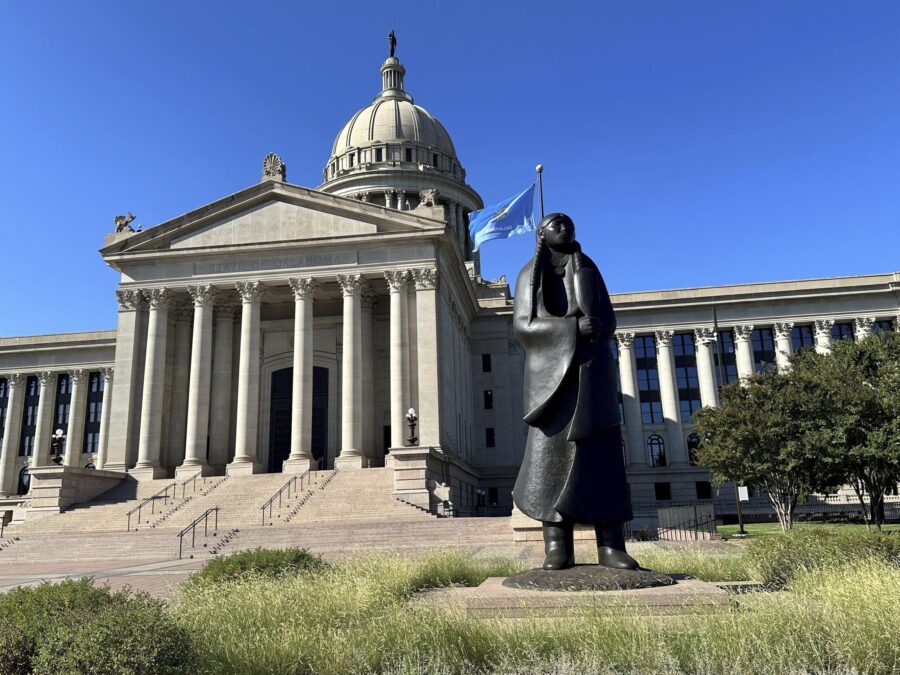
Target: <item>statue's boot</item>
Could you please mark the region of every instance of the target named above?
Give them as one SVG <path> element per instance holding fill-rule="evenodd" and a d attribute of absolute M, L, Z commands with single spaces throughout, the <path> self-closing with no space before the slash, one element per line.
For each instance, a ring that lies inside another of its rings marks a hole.
<path fill-rule="evenodd" d="M 623 527 L 621 522 L 595 526 L 598 549 L 598 561 L 600 565 L 617 569 L 638 569 L 639 565 L 625 550 L 625 543 Z"/>
<path fill-rule="evenodd" d="M 574 541 L 573 524 L 564 522 L 560 523 L 543 522 L 543 533 L 545 545 L 545 560 L 543 566 L 544 570 L 560 570 L 574 566 Z"/>

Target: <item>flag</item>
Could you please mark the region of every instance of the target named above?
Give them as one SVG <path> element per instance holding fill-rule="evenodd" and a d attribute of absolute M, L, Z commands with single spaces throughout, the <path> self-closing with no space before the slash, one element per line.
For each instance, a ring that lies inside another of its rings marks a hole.
<path fill-rule="evenodd" d="M 535 184 L 533 182 L 528 188 L 514 196 L 480 210 L 471 212 L 469 216 L 469 232 L 474 245 L 474 252 L 484 243 L 496 239 L 503 239 L 527 232 L 533 232 L 535 228 L 533 213 Z"/>

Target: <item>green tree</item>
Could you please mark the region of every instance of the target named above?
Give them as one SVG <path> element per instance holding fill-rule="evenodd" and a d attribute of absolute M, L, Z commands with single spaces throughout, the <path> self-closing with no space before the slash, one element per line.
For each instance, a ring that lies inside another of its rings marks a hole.
<path fill-rule="evenodd" d="M 778 371 L 769 370 L 723 387 L 721 406 L 704 408 L 693 416 L 702 443 L 697 457 L 700 465 L 710 471 L 717 482 L 731 481 L 762 487 L 770 501 L 784 532 L 792 528 L 797 504 L 813 492 L 833 491 L 840 482 L 839 468 L 832 458 L 821 452 L 822 417 L 817 380 L 800 376 L 793 370 Z"/>
<path fill-rule="evenodd" d="M 823 416 L 820 437 L 823 452 L 839 463 L 843 482 L 852 486 L 863 509 L 867 524 L 872 523 L 880 529 L 884 521 L 884 496 L 900 482 L 900 342 L 894 334 L 879 336 L 873 335 L 859 341 L 844 340 L 835 342 L 831 354 L 826 356 L 810 353 L 801 353 L 792 359 L 794 371 L 811 380 L 816 380 L 820 395 L 819 414 Z M 864 502 L 868 495 L 868 513 Z"/>

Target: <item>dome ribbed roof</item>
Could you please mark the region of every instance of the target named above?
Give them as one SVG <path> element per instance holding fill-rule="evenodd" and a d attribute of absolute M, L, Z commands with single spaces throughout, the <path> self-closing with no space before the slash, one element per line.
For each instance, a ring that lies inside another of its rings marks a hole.
<path fill-rule="evenodd" d="M 343 154 L 348 149 L 368 146 L 374 142 L 410 142 L 435 148 L 445 155 L 456 158 L 456 152 L 449 134 L 440 122 L 426 110 L 404 97 L 380 95 L 374 102 L 358 111 L 344 126 L 338 134 L 333 145 L 332 157 Z"/>

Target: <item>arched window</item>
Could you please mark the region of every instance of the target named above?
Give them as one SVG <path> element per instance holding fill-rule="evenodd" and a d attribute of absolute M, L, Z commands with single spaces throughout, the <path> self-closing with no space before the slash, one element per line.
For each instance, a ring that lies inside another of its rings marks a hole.
<path fill-rule="evenodd" d="M 30 483 L 31 479 L 30 474 L 29 467 L 25 466 L 21 471 L 19 475 L 17 494 L 22 495 L 26 495 L 30 488 Z"/>
<path fill-rule="evenodd" d="M 696 433 L 690 433 L 686 439 L 690 462 L 693 465 L 697 465 L 697 451 L 699 450 L 701 442 L 699 435 Z"/>
<path fill-rule="evenodd" d="M 651 466 L 660 467 L 666 466 L 665 445 L 664 440 L 657 434 L 653 434 L 648 439 L 647 444 L 649 451 L 651 463 Z"/>

